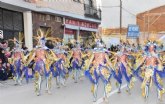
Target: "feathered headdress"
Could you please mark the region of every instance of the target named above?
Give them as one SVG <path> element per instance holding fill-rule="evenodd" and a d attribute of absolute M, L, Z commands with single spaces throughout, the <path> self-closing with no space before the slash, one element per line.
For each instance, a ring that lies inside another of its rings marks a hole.
<path fill-rule="evenodd" d="M 22 43 L 24 42 L 22 42 L 24 38 L 24 36 L 20 31 L 19 36 L 19 40 L 17 40 L 14 36 L 14 39 L 10 39 L 8 40 L 14 42 L 16 50 L 17 49 L 22 47 Z"/>
<path fill-rule="evenodd" d="M 93 36 L 97 47 L 104 47 L 103 43 L 101 41 L 101 36 L 98 34 L 96 34 L 92 33 L 92 37 Z"/>
<path fill-rule="evenodd" d="M 156 33 L 152 33 L 148 39 L 145 43 L 145 51 L 148 51 L 151 46 L 155 47 L 154 48 L 154 51 L 157 49 L 158 45 L 159 42 L 155 40 L 157 39 L 154 37 L 156 37 Z"/>
<path fill-rule="evenodd" d="M 47 31 L 44 35 L 43 31 L 40 29 L 38 29 L 37 32 L 37 36 L 33 36 L 36 41 L 37 39 L 38 44 L 37 42 L 37 46 L 42 47 L 44 47 L 47 40 L 50 40 L 56 43 L 59 42 L 63 41 L 62 40 L 58 38 L 50 37 L 47 36 L 53 32 L 49 29 Z"/>

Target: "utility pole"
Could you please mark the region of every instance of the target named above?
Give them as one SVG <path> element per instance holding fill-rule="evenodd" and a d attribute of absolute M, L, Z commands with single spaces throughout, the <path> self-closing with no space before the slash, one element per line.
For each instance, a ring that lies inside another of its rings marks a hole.
<path fill-rule="evenodd" d="M 147 39 L 149 39 L 150 35 L 150 29 L 149 31 L 150 21 L 150 16 L 149 12 L 151 11 L 148 11 L 148 22 L 147 20 L 148 26 L 147 24 L 148 35 Z"/>
<path fill-rule="evenodd" d="M 120 36 L 122 33 L 122 0 L 120 0 Z"/>

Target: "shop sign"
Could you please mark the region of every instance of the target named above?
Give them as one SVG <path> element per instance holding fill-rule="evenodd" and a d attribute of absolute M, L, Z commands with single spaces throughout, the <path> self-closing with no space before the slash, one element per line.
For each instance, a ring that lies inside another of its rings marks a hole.
<path fill-rule="evenodd" d="M 77 26 L 89 28 L 96 29 L 98 28 L 98 24 L 96 23 L 89 22 L 77 20 L 71 19 L 67 19 L 65 20 L 65 24 L 67 24 Z"/>
<path fill-rule="evenodd" d="M 67 27 L 65 30 L 65 34 L 71 34 L 71 35 L 75 34 L 75 31 L 71 29 L 67 29 Z"/>

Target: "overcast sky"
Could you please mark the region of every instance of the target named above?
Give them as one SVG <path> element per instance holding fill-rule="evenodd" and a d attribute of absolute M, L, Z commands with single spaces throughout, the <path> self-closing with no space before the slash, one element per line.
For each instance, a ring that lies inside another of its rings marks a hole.
<path fill-rule="evenodd" d="M 164 5 L 165 5 L 165 0 L 122 0 L 123 2 L 123 7 L 125 10 L 123 10 L 123 20 L 122 18 L 123 22 L 123 27 L 127 27 L 129 23 L 130 24 L 136 24 L 136 14 L 149 10 L 153 8 L 158 7 Z M 107 28 L 115 28 L 119 27 L 119 7 L 112 7 L 115 6 L 119 6 L 120 2 L 119 1 L 121 0 L 98 0 L 100 5 L 102 5 L 102 25 L 100 26 Z M 125 9 L 126 10 L 130 12 L 131 13 L 126 12 Z"/>

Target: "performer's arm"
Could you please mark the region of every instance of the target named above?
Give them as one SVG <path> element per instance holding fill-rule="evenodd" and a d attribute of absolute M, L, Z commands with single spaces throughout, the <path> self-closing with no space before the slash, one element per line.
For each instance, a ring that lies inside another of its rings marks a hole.
<path fill-rule="evenodd" d="M 139 61 L 139 65 L 137 62 L 137 68 L 141 66 L 143 63 L 144 65 L 145 59 L 146 61 L 146 57 L 147 56 L 143 57 L 143 59 Z"/>
<path fill-rule="evenodd" d="M 159 57 L 157 57 L 158 65 L 158 70 L 162 71 L 163 69 L 163 64 Z"/>
<path fill-rule="evenodd" d="M 92 54 L 91 58 L 89 60 L 86 64 L 86 69 L 90 69 L 89 68 L 94 58 L 94 54 Z"/>
<path fill-rule="evenodd" d="M 110 62 L 108 57 L 105 53 L 105 58 L 109 67 L 111 67 L 113 70 L 112 66 L 111 62 Z"/>
<path fill-rule="evenodd" d="M 50 50 L 50 52 L 56 62 L 58 59 L 58 58 L 52 50 Z"/>
<path fill-rule="evenodd" d="M 29 60 L 27 62 L 28 65 L 32 60 L 34 60 L 36 53 L 34 51 L 34 50 L 30 52 L 29 55 Z"/>

